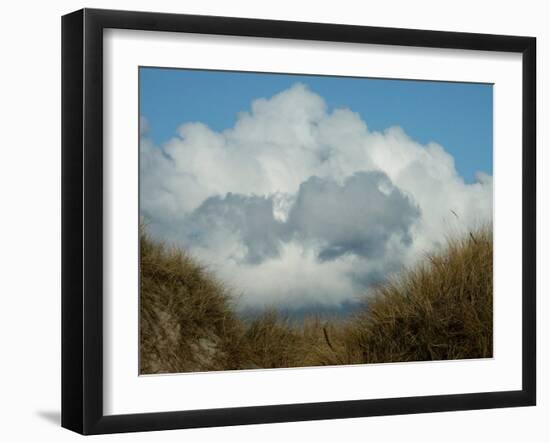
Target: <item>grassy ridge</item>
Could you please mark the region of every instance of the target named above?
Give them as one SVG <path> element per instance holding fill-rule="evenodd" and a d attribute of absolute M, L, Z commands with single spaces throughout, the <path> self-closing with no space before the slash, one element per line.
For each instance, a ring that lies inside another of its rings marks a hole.
<path fill-rule="evenodd" d="M 492 356 L 492 294 L 493 290 L 492 269 L 493 257 L 492 234 L 491 229 L 481 229 L 463 238 L 449 241 L 444 252 L 427 256 L 422 263 L 373 290 L 365 300 L 364 306 L 350 319 L 329 321 L 313 317 L 307 318 L 300 326 L 290 322 L 274 311 L 269 311 L 249 323 L 241 322 L 233 308 L 231 295 L 220 282 L 181 251 L 168 249 L 142 234 L 141 241 L 140 369 L 142 373 L 155 373 L 260 368 L 270 368 L 411 361 L 481 358 Z"/>
<path fill-rule="evenodd" d="M 239 341 L 243 336 L 243 326 L 234 313 L 229 292 L 210 274 L 180 250 L 170 249 L 159 243 L 153 241 L 144 232 L 140 236 L 140 373 L 164 373 L 232 369 L 240 368 L 240 358 Z"/>

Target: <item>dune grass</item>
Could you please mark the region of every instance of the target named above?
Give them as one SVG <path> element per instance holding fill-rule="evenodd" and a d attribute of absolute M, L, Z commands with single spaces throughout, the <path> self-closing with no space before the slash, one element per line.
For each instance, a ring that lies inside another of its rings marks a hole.
<path fill-rule="evenodd" d="M 431 254 L 415 268 L 399 275 L 374 290 L 372 296 L 365 301 L 365 307 L 345 326 L 346 332 L 343 337 L 342 346 L 347 351 L 344 356 L 354 363 L 373 363 L 480 358 L 492 357 L 493 349 L 493 259 L 492 232 L 488 229 L 483 229 L 458 240 L 450 240 L 445 251 L 439 254 Z"/>
<path fill-rule="evenodd" d="M 140 368 L 142 373 L 152 373 L 311 366 L 477 358 L 491 357 L 493 332 L 492 269 L 493 258 L 492 231 L 485 227 L 458 239 L 449 240 L 443 252 L 428 255 L 414 268 L 403 272 L 368 293 L 361 308 L 350 318 L 343 320 L 328 320 L 316 317 L 306 318 L 302 324 L 293 323 L 272 309 L 248 322 L 241 321 L 235 312 L 230 292 L 209 273 L 181 251 L 164 247 L 141 234 L 141 247 Z"/>
<path fill-rule="evenodd" d="M 243 336 L 243 325 L 235 315 L 230 294 L 207 270 L 196 263 L 180 250 L 168 248 L 162 244 L 151 240 L 143 231 L 140 236 L 140 373 L 164 373 L 232 369 L 238 368 L 240 360 L 240 348 L 239 341 Z"/>

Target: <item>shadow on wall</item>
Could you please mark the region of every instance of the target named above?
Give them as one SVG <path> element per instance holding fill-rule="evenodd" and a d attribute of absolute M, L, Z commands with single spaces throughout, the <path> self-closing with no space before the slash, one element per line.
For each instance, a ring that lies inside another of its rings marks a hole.
<path fill-rule="evenodd" d="M 57 426 L 61 426 L 61 412 L 57 410 L 50 410 L 48 411 L 38 411 L 37 410 L 36 415 L 46 421 Z"/>

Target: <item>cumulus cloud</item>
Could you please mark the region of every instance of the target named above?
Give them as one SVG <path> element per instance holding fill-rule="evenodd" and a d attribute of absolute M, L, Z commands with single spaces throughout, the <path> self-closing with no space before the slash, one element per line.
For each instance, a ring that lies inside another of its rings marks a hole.
<path fill-rule="evenodd" d="M 395 188 L 387 176 L 381 171 L 357 172 L 345 179 L 342 185 L 328 178 L 311 177 L 300 185 L 296 200 L 290 212 L 288 222 L 291 230 L 302 243 L 313 241 L 319 249 L 318 258 L 322 261 L 336 259 L 346 254 L 353 254 L 366 258 L 385 256 L 387 243 L 393 235 L 406 245 L 412 242 L 409 231 L 413 223 L 420 215 L 419 209 L 399 190 Z"/>
<path fill-rule="evenodd" d="M 253 264 L 259 264 L 270 258 L 279 257 L 280 239 L 284 237 L 284 224 L 275 219 L 272 198 L 257 196 L 247 196 L 229 193 L 223 198 L 218 196 L 210 197 L 194 211 L 190 215 L 186 220 L 186 225 L 182 230 L 186 244 L 194 247 L 198 246 L 214 250 L 219 250 L 221 245 L 227 252 L 228 245 L 223 243 L 223 238 L 235 237 L 238 247 L 243 249 L 245 255 L 239 258 L 239 261 Z M 221 235 L 222 239 L 216 238 Z M 223 248 L 220 253 L 224 254 Z"/>
<path fill-rule="evenodd" d="M 437 247 L 448 233 L 450 224 L 460 228 L 492 220 L 492 177 L 480 171 L 475 183 L 467 184 L 455 169 L 453 157 L 436 143 L 422 145 L 413 140 L 398 126 L 379 132 L 370 131 L 359 115 L 348 109 L 329 110 L 323 99 L 301 83 L 270 97 L 255 100 L 248 111 L 241 112 L 232 128 L 217 133 L 201 122 L 186 122 L 179 127 L 176 136 L 161 146 L 156 146 L 143 131 L 140 142 L 140 194 L 142 215 L 148 222 L 153 235 L 183 247 L 214 271 L 241 295 L 240 302 L 243 309 L 274 305 L 289 308 L 300 308 L 310 304 L 334 306 L 350 301 L 393 272 L 412 264 L 426 251 Z"/>

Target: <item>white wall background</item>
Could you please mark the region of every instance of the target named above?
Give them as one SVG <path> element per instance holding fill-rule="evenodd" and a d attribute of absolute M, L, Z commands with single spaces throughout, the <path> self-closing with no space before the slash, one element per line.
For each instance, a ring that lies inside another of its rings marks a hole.
<path fill-rule="evenodd" d="M 128 9 L 310 21 L 537 36 L 538 40 L 539 249 L 539 407 L 357 419 L 121 435 L 97 437 L 94 441 L 135 441 L 139 442 L 196 441 L 256 442 L 305 441 L 329 442 L 345 440 L 448 442 L 481 441 L 514 442 L 518 441 L 545 442 L 550 438 L 550 385 L 544 376 L 550 369 L 550 353 L 546 344 L 550 336 L 550 325 L 543 320 L 550 312 L 544 295 L 550 290 L 549 272 L 550 234 L 539 229 L 550 221 L 550 200 L 542 201 L 550 192 L 550 180 L 542 178 L 543 173 L 550 173 L 550 156 L 544 155 L 542 146 L 550 111 L 544 109 L 550 102 L 550 94 L 541 81 L 550 74 L 550 36 L 544 2 L 534 0 L 490 2 L 466 0 L 451 3 L 432 0 L 359 2 L 351 0 L 332 2 L 285 0 L 272 1 L 216 0 L 181 2 L 132 0 L 54 1 L 48 2 L 12 1 L 3 5 L 0 45 L 0 114 L 2 132 L 0 158 L 0 265 L 2 279 L 0 319 L 0 437 L 3 441 L 74 441 L 84 438 L 59 427 L 60 401 L 60 15 L 82 7 Z"/>

